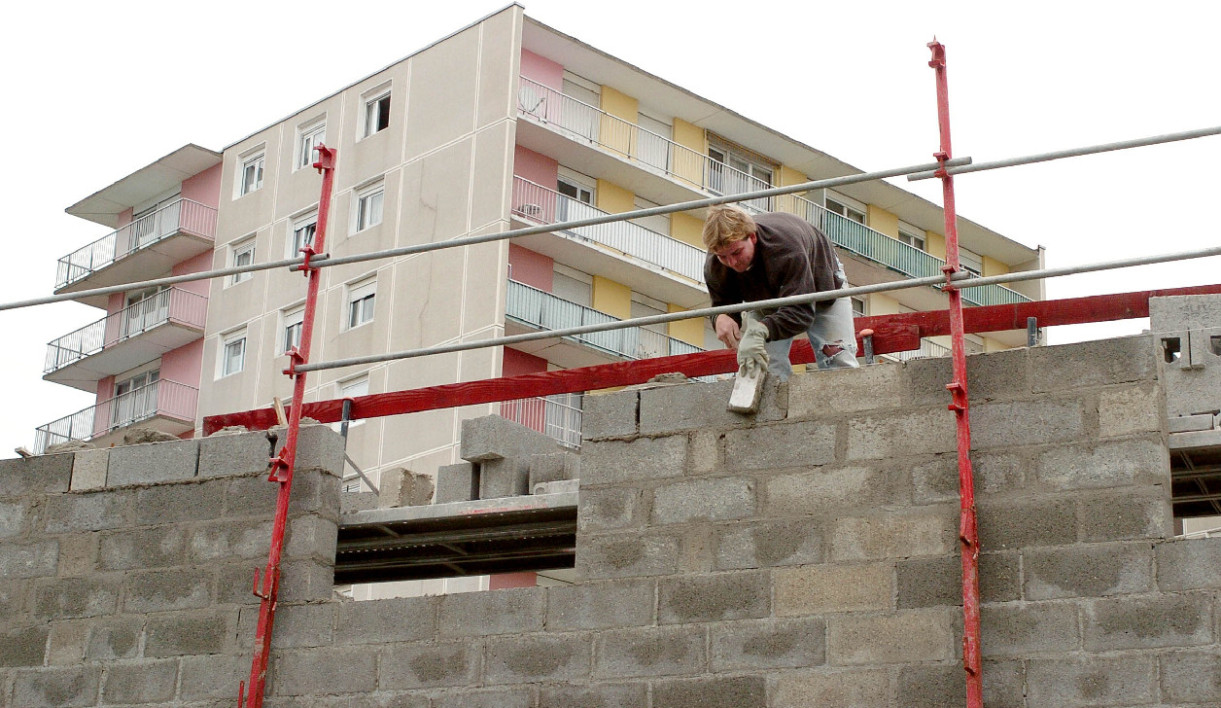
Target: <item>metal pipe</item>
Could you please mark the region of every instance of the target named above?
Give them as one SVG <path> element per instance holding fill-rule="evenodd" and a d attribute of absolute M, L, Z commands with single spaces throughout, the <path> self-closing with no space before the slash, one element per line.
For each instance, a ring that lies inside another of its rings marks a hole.
<path fill-rule="evenodd" d="M 1027 317 L 1027 346 L 1032 348 L 1038 345 L 1038 317 Z"/>
<path fill-rule="evenodd" d="M 948 174 L 955 175 L 1042 162 L 1173 142 L 1221 134 L 1220 126 L 1147 137 L 1048 152 L 986 162 L 975 163 L 965 166 L 955 166 L 947 169 Z M 936 169 L 908 175 L 908 181 L 916 181 L 937 177 Z"/>
<path fill-rule="evenodd" d="M 373 493 L 380 494 L 380 490 L 356 463 L 352 459 L 345 451 L 344 457 L 347 464 L 351 466 L 361 480 L 363 480 Z M 346 426 L 347 422 L 345 419 L 344 425 Z"/>

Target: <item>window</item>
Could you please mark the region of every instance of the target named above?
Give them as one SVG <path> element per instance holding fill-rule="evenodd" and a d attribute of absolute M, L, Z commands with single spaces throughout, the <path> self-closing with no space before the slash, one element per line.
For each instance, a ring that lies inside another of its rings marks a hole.
<path fill-rule="evenodd" d="M 899 230 L 898 240 L 920 250 L 925 250 L 925 239 L 923 235 L 919 235 L 915 232 L 901 227 Z"/>
<path fill-rule="evenodd" d="M 218 367 L 218 378 L 224 377 L 241 372 L 244 367 L 244 360 L 246 349 L 246 331 L 243 329 L 223 336 L 221 342 Z"/>
<path fill-rule="evenodd" d="M 736 194 L 768 188 L 772 186 L 773 168 L 760 157 L 749 155 L 741 151 L 719 145 L 709 147 L 708 154 L 711 159 L 707 189 L 718 194 Z M 763 198 L 743 203 L 763 211 L 770 210 L 769 199 Z"/>
<path fill-rule="evenodd" d="M 110 413 L 112 427 L 119 427 L 143 420 L 155 414 L 157 410 L 157 383 L 159 379 L 159 370 L 152 370 L 116 383 Z"/>
<path fill-rule="evenodd" d="M 339 383 L 339 399 L 357 398 L 358 397 L 368 395 L 369 391 L 369 379 L 368 374 L 344 381 Z M 365 423 L 365 419 L 357 419 L 349 422 L 349 429 L 359 427 Z M 342 428 L 342 421 L 332 424 L 332 429 L 336 432 L 341 432 Z"/>
<path fill-rule="evenodd" d="M 317 223 L 317 214 L 314 213 L 294 221 L 292 227 L 292 235 L 288 245 L 289 249 L 286 257 L 293 258 L 301 255 L 301 250 L 304 246 L 312 244 L 316 233 Z"/>
<path fill-rule="evenodd" d="M 859 297 L 850 297 L 853 316 L 855 318 L 866 316 L 866 299 Z"/>
<path fill-rule="evenodd" d="M 282 354 L 286 353 L 295 347 L 299 347 L 301 343 L 304 313 L 304 307 L 298 307 L 283 312 L 281 334 L 278 344 L 278 353 Z"/>
<path fill-rule="evenodd" d="M 364 100 L 364 112 L 363 137 L 367 137 L 387 128 L 389 124 L 391 95 L 388 88 L 367 96 Z"/>
<path fill-rule="evenodd" d="M 253 237 L 231 246 L 231 267 L 237 267 L 248 266 L 254 263 L 255 249 L 255 242 Z M 253 277 L 253 273 L 248 271 L 233 274 L 231 278 L 231 286 L 250 279 Z"/>
<path fill-rule="evenodd" d="M 828 197 L 825 202 L 825 208 L 829 211 L 844 217 L 852 221 L 862 224 L 866 223 L 866 214 L 861 210 L 832 199 Z"/>
<path fill-rule="evenodd" d="M 358 232 L 381 223 L 383 211 L 384 191 L 384 184 L 377 185 L 357 193 L 354 231 Z"/>
<path fill-rule="evenodd" d="M 299 129 L 299 136 L 297 142 L 298 155 L 296 165 L 296 169 L 310 167 L 315 160 L 315 147 L 323 143 L 325 139 L 326 126 L 325 121 L 317 121 Z"/>
<path fill-rule="evenodd" d="M 347 318 L 347 328 L 351 329 L 373 321 L 376 290 L 376 280 L 370 280 L 349 287 Z"/>
<path fill-rule="evenodd" d="M 601 213 L 593 208 L 596 180 L 580 173 L 561 167 L 557 177 L 557 191 L 564 197 L 559 199 L 557 212 L 557 216 L 560 221 L 570 221 L 597 216 Z"/>
<path fill-rule="evenodd" d="M 959 257 L 960 265 L 976 277 L 982 277 L 983 263 L 981 257 L 973 252 L 960 247 L 959 252 Z"/>
<path fill-rule="evenodd" d="M 253 155 L 243 158 L 238 178 L 238 197 L 259 189 L 262 187 L 264 175 L 265 153 L 261 151 Z"/>

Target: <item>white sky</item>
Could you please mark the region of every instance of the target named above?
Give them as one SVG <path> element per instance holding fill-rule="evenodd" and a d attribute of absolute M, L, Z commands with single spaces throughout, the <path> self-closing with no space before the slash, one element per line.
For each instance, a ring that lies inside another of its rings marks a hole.
<path fill-rule="evenodd" d="M 596 4 L 566 0 L 527 0 L 528 16 L 867 171 L 926 162 L 937 147 L 934 83 L 926 44 L 935 36 L 947 46 L 955 154 L 982 161 L 1221 124 L 1221 93 L 1216 89 L 1221 58 L 1221 3 L 1209 2 L 881 2 L 669 2 L 626 0 Z M 8 38 L 0 46 L 0 135 L 6 136 L 0 190 L 8 251 L 0 260 L 0 303 L 51 294 L 57 259 L 107 233 L 105 228 L 64 214 L 65 207 L 187 143 L 218 150 L 502 7 L 507 0 L 458 0 L 445 3 L 369 0 L 359 3 L 214 1 L 206 3 L 126 2 L 24 3 L 9 11 Z M 1049 267 L 1217 245 L 1217 202 L 1221 136 L 1182 143 L 958 177 L 959 213 L 1029 246 L 1044 245 Z M 94 396 L 40 380 L 47 342 L 102 317 L 102 311 L 71 303 L 0 312 L 6 343 L 0 350 L 5 405 L 0 406 L 0 458 L 33 441 L 35 427 L 93 404 Z M 1048 281 L 1049 298 L 1221 282 L 1217 258 Z M 1053 329 L 1052 343 L 1138 332 L 1148 324 L 1136 319 L 1125 324 Z M 940 204 L 938 184 L 896 182 Z"/>

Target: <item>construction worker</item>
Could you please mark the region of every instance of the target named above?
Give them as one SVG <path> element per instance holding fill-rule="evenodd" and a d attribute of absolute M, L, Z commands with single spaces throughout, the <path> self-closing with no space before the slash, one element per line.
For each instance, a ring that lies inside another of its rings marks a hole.
<path fill-rule="evenodd" d="M 841 289 L 846 284 L 843 268 L 830 241 L 822 232 L 792 213 L 768 213 L 753 217 L 734 205 L 711 206 L 703 228 L 703 241 L 709 253 L 705 265 L 705 277 L 713 306 L 732 304 Z M 855 336 L 850 298 L 840 298 L 835 300 L 763 310 L 761 319 L 721 314 L 713 319 L 716 335 L 726 346 L 737 350 L 739 366 L 748 372 L 757 367 L 786 381 L 792 373 L 789 356 L 792 338 L 805 330 L 814 349 L 818 369 L 857 367 Z"/>

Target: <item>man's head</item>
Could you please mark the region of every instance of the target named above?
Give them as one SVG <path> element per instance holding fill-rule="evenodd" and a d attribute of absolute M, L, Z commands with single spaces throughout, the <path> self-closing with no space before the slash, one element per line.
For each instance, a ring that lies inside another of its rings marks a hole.
<path fill-rule="evenodd" d="M 730 205 L 718 205 L 710 208 L 703 228 L 702 237 L 707 250 L 715 255 L 722 264 L 737 272 L 745 272 L 753 263 L 756 240 L 756 225 L 752 217 L 740 208 Z"/>

